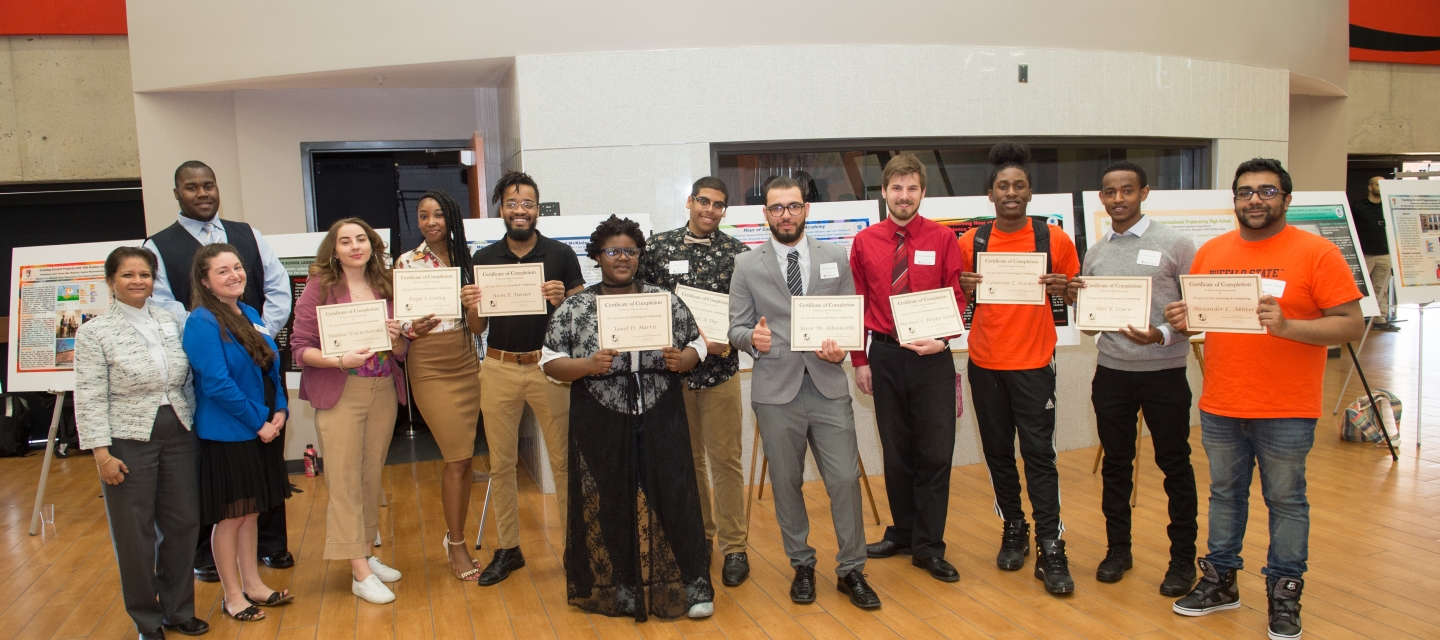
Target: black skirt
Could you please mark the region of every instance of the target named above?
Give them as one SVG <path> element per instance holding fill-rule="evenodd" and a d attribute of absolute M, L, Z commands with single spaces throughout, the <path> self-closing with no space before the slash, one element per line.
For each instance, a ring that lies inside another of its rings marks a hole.
<path fill-rule="evenodd" d="M 267 444 L 258 438 L 237 442 L 229 442 L 200 439 L 200 455 L 198 460 L 201 526 L 210 526 L 223 520 L 264 512 L 282 506 L 291 493 L 283 456 L 283 437 L 278 437 Z"/>

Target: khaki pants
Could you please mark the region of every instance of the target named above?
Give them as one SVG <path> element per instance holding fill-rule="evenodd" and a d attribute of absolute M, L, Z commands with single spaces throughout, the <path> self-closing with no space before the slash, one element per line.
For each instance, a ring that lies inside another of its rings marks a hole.
<path fill-rule="evenodd" d="M 397 410 L 397 396 L 393 377 L 364 377 L 349 375 L 340 399 L 331 409 L 316 409 L 315 424 L 324 464 L 324 476 L 329 494 L 327 510 L 325 559 L 358 559 L 371 555 L 378 527 L 378 510 L 382 497 L 382 474 L 388 449 L 393 435 Z"/>
<path fill-rule="evenodd" d="M 1365 261 L 1379 306 L 1379 319 L 1384 320 L 1388 315 L 1389 293 L 1389 287 L 1391 276 L 1391 267 L 1390 256 L 1388 254 L 1374 256 L 1364 255 Z"/>
<path fill-rule="evenodd" d="M 487 357 L 481 368 L 481 407 L 489 452 L 492 489 L 491 493 L 498 530 L 499 549 L 519 546 L 518 491 L 516 473 L 520 419 L 527 402 L 535 413 L 544 439 L 556 487 L 556 498 L 561 528 L 565 527 L 567 512 L 568 475 L 567 471 L 569 387 L 550 381 L 538 365 L 523 365 Z"/>
<path fill-rule="evenodd" d="M 707 538 L 717 539 L 722 555 L 746 551 L 747 531 L 744 513 L 745 491 L 741 463 L 742 416 L 740 383 L 736 376 L 719 385 L 701 390 L 683 389 L 699 497 Z M 714 504 L 712 509 L 712 482 Z"/>

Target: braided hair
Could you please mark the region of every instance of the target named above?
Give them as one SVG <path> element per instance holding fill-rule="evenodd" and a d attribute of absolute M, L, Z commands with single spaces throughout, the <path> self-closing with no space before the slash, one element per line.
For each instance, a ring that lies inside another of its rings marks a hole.
<path fill-rule="evenodd" d="M 440 206 L 446 224 L 447 234 L 446 246 L 449 254 L 451 266 L 460 268 L 462 285 L 474 284 L 472 263 L 460 208 L 457 202 L 445 191 L 431 190 L 424 193 L 420 200 L 432 199 Z"/>

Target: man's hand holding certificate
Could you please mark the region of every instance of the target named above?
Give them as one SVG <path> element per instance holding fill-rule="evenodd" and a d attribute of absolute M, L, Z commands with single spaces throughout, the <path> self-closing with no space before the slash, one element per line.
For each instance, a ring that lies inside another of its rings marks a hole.
<path fill-rule="evenodd" d="M 891 295 L 889 299 L 897 333 L 896 338 L 903 343 L 935 338 L 942 339 L 951 336 L 958 336 L 965 331 L 953 288 L 946 287 L 926 291 L 899 295 Z"/>
<path fill-rule="evenodd" d="M 822 351 L 824 340 L 834 340 L 838 349 L 845 351 L 864 350 L 863 296 L 852 295 L 848 296 L 797 296 L 792 298 L 791 315 L 791 351 Z"/>
<path fill-rule="evenodd" d="M 726 343 L 730 326 L 728 310 L 729 295 L 677 284 L 675 293 L 687 306 L 701 331 L 709 342 Z"/>
<path fill-rule="evenodd" d="M 1128 327 L 1140 332 L 1148 332 L 1149 326 L 1151 299 L 1151 277 L 1102 277 L 1086 276 L 1077 291 L 1076 327 L 1085 331 L 1120 331 Z"/>
<path fill-rule="evenodd" d="M 976 272 L 982 277 L 975 291 L 977 303 L 1043 305 L 1049 304 L 1042 278 L 1046 276 L 1047 254 L 1041 253 L 984 252 L 976 254 Z"/>
<path fill-rule="evenodd" d="M 461 285 L 460 268 L 399 269 L 393 270 L 395 316 L 397 320 L 411 320 L 433 315 L 439 318 L 460 318 L 463 314 L 460 295 Z"/>
<path fill-rule="evenodd" d="M 1182 296 L 1186 309 L 1186 331 L 1197 331 L 1258 334 L 1267 332 L 1260 323 L 1259 310 L 1262 291 L 1261 276 L 1254 274 L 1235 275 L 1179 275 Z"/>
<path fill-rule="evenodd" d="M 508 265 L 478 265 L 474 267 L 475 284 L 480 292 L 477 313 L 480 317 L 530 315 L 543 315 L 547 312 L 544 291 L 544 278 L 543 263 Z"/>
<path fill-rule="evenodd" d="M 603 295 L 597 296 L 597 316 L 600 348 L 621 351 L 647 351 L 673 347 L 672 313 L 670 293 L 649 293 L 649 294 Z"/>
<path fill-rule="evenodd" d="M 392 348 L 387 322 L 388 314 L 387 303 L 383 300 L 320 306 L 316 307 L 317 321 L 321 342 L 321 354 L 327 358 L 341 356 L 356 350 L 385 351 Z"/>

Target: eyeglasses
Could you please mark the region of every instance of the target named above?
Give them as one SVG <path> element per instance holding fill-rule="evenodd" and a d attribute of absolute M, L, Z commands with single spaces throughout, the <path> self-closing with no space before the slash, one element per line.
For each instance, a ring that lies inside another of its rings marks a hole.
<path fill-rule="evenodd" d="M 1285 194 L 1280 189 L 1272 186 L 1266 186 L 1257 190 L 1246 188 L 1242 188 L 1235 191 L 1234 200 L 1238 202 L 1243 202 L 1251 200 L 1253 196 L 1259 195 L 1260 199 L 1266 201 L 1273 200 L 1279 195 Z"/>
<path fill-rule="evenodd" d="M 717 212 L 723 213 L 729 206 L 723 201 L 713 201 L 703 196 L 693 196 L 692 198 L 697 205 L 702 209 L 710 208 Z"/>
<path fill-rule="evenodd" d="M 538 206 L 536 202 L 529 200 L 522 201 L 508 200 L 502 204 L 503 209 L 510 211 L 516 211 L 522 209 L 528 211 L 534 211 Z"/>
<path fill-rule="evenodd" d="M 637 258 L 640 254 L 640 249 L 632 247 L 628 248 L 610 247 L 601 250 L 601 253 L 611 260 L 618 259 L 622 254 L 628 258 L 633 259 Z"/>
<path fill-rule="evenodd" d="M 788 205 L 769 205 L 764 208 L 770 215 L 778 217 L 788 212 L 791 216 L 798 216 L 805 208 L 805 203 L 792 203 Z"/>

